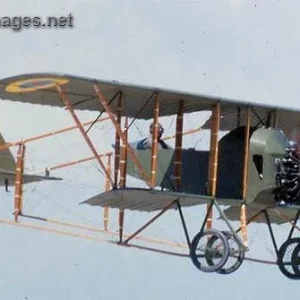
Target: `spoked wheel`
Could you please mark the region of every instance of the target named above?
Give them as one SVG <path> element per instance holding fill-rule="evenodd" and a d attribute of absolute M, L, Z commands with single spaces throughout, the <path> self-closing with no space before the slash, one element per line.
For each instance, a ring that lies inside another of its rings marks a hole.
<path fill-rule="evenodd" d="M 245 256 L 245 252 L 241 245 L 239 244 L 234 236 L 231 232 L 226 231 L 222 231 L 222 232 L 225 236 L 227 239 L 229 246 L 229 257 L 225 264 L 221 269 L 217 270 L 217 273 L 222 274 L 228 274 L 232 273 L 238 269 L 240 267 L 244 260 Z M 212 247 L 213 245 L 217 240 L 215 235 L 208 240 L 207 246 Z M 214 261 L 209 259 L 207 262 L 209 265 L 213 265 Z"/>
<path fill-rule="evenodd" d="M 229 256 L 229 246 L 228 241 L 225 235 L 221 232 L 213 229 L 205 230 L 204 229 L 203 233 L 199 232 L 194 238 L 191 244 L 191 253 L 190 253 L 193 264 L 199 269 L 204 272 L 214 272 L 219 270 L 223 267 L 227 260 Z M 208 242 L 210 239 L 214 239 L 214 243 L 208 246 Z"/>
<path fill-rule="evenodd" d="M 279 250 L 278 257 L 278 264 L 279 268 L 283 274 L 287 277 L 291 279 L 296 279 L 294 280 L 300 279 L 300 272 L 299 272 L 295 272 L 295 268 L 297 267 L 299 271 L 299 262 L 298 266 L 293 264 L 297 262 L 298 262 L 298 254 L 299 252 L 297 247 L 300 243 L 300 238 L 292 238 L 290 239 L 289 239 L 283 243 Z"/>
<path fill-rule="evenodd" d="M 292 254 L 292 266 L 293 270 L 296 275 L 300 280 L 300 242 L 295 248 Z"/>

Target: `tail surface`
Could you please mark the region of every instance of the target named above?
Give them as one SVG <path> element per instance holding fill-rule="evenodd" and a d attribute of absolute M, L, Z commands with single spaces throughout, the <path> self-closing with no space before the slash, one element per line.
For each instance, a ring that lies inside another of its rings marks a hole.
<path fill-rule="evenodd" d="M 7 191 L 7 186 L 12 186 L 15 184 L 16 166 L 16 161 L 11 151 L 10 152 L 10 148 L 6 148 L 6 149 L 0 151 L 0 186 L 5 186 Z M 40 181 L 45 180 L 61 180 L 61 178 L 46 176 L 41 176 L 30 174 L 23 174 L 23 183 L 25 184 L 27 183 Z M 0 131 L 0 146 L 7 144 L 3 136 Z"/>

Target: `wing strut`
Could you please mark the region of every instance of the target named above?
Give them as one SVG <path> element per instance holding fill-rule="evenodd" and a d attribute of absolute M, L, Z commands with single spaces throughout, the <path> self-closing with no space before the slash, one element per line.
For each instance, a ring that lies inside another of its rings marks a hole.
<path fill-rule="evenodd" d="M 116 132 L 115 137 L 115 152 L 114 171 L 114 188 L 117 188 L 118 182 L 118 176 L 120 161 L 120 137 L 118 133 L 119 132 Z M 121 118 L 123 94 L 121 93 L 120 92 L 118 100 L 117 115 L 117 122 L 120 127 L 121 122 Z"/>
<path fill-rule="evenodd" d="M 145 180 L 149 187 L 153 188 L 153 187 L 148 177 L 145 173 L 141 164 L 132 148 L 128 142 L 124 133 L 115 119 L 113 115 L 112 111 L 108 105 L 107 101 L 97 85 L 95 83 L 94 85 L 94 89 L 98 99 L 109 116 L 116 130 L 122 141 L 125 145 L 127 148 L 128 153 L 131 157 L 134 162 L 135 162 L 138 169 L 142 178 Z"/>
<path fill-rule="evenodd" d="M 22 215 L 23 197 L 23 182 L 24 162 L 25 150 L 25 146 L 23 143 L 19 145 L 17 153 L 16 169 L 15 184 L 15 189 L 14 210 L 14 216 L 15 222 L 18 222 L 18 218 L 21 213 Z"/>
<path fill-rule="evenodd" d="M 183 118 L 184 104 L 183 100 L 180 100 L 177 114 L 176 127 L 175 151 L 174 170 L 174 177 L 176 190 L 178 191 L 180 190 L 181 182 L 181 178 L 182 158 L 182 146 L 183 126 Z"/>
<path fill-rule="evenodd" d="M 172 201 L 167 205 L 156 215 L 152 218 L 144 225 L 139 229 L 127 238 L 124 242 L 124 244 L 126 244 L 144 230 L 150 225 L 157 219 L 167 211 L 172 206 L 178 201 L 176 200 L 174 201 Z"/>
<path fill-rule="evenodd" d="M 116 189 L 118 186 L 118 173 L 120 169 L 120 184 L 121 188 L 125 188 L 126 184 L 126 175 L 127 169 L 126 171 L 127 157 L 127 150 L 126 146 L 122 140 L 122 154 L 121 152 L 120 135 L 116 129 L 115 138 L 115 150 L 114 173 L 114 188 Z M 121 120 L 123 105 L 123 94 L 121 93 L 119 94 L 117 111 L 116 122 L 121 129 Z M 124 216 L 124 210 L 119 208 L 119 240 L 121 243 L 123 238 Z M 128 119 L 126 116 L 125 123 L 125 139 L 127 140 Z"/>
<path fill-rule="evenodd" d="M 108 229 L 108 225 L 109 211 L 109 207 L 104 207 L 104 217 L 103 215 L 104 230 L 107 231 Z M 105 191 L 109 191 L 111 188 L 111 182 L 108 176 L 106 176 L 105 179 Z M 107 170 L 110 175 L 111 173 L 111 154 L 107 156 Z"/>
<path fill-rule="evenodd" d="M 80 121 L 74 111 L 72 105 L 67 96 L 63 93 L 62 88 L 58 85 L 56 85 L 56 87 L 61 99 L 70 112 L 72 117 L 77 125 L 81 133 L 89 147 L 93 153 L 99 164 L 102 169 L 108 177 L 112 183 L 113 185 L 113 182 L 110 175 L 106 169 L 106 168 L 100 157 L 97 152 L 93 144 L 88 136 L 85 131 Z"/>
<path fill-rule="evenodd" d="M 150 183 L 153 188 L 156 184 L 156 172 L 157 164 L 158 144 L 158 123 L 160 106 L 159 103 L 159 95 L 155 94 L 154 100 L 153 115 L 153 120 L 154 128 L 152 134 L 152 139 L 151 158 L 151 174 Z"/>
<path fill-rule="evenodd" d="M 209 173 L 208 190 L 208 194 L 212 196 L 213 198 L 216 196 L 217 180 L 218 157 L 218 135 L 220 124 L 220 103 L 218 103 L 214 106 L 213 110 L 211 128 L 210 152 L 209 157 Z M 213 209 L 209 210 L 210 207 L 207 203 L 207 212 L 209 211 L 208 217 L 207 220 L 207 229 L 211 229 L 212 225 Z"/>
<path fill-rule="evenodd" d="M 248 179 L 249 157 L 249 145 L 250 133 L 251 115 L 251 111 L 249 106 L 247 109 L 247 123 L 245 129 L 246 130 L 245 135 L 244 157 L 244 162 L 243 183 L 243 195 L 242 193 L 243 200 L 245 200 L 247 196 Z M 242 204 L 240 212 L 240 217 L 241 231 L 243 239 L 245 246 L 248 246 L 247 227 L 247 217 L 246 204 Z"/>
<path fill-rule="evenodd" d="M 120 159 L 119 163 L 120 173 L 120 188 L 124 188 L 126 187 L 126 183 L 127 163 L 127 148 L 123 140 L 122 139 L 122 144 L 120 150 Z M 122 242 L 124 229 L 124 209 L 119 209 L 119 241 Z M 125 131 L 125 138 L 127 142 L 128 134 L 128 117 L 125 117 L 124 127 Z M 119 126 L 121 126 L 122 102 L 123 98 L 120 98 L 119 115 L 119 117 L 120 121 Z M 116 133 L 116 137 L 118 136 L 120 141 L 120 135 L 119 137 L 117 130 Z"/>

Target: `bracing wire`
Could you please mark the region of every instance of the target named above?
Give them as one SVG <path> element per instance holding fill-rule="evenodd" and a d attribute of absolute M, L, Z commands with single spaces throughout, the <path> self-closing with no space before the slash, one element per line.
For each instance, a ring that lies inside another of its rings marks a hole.
<path fill-rule="evenodd" d="M 100 118 L 104 112 L 105 110 L 103 109 L 99 114 L 97 117 L 89 127 L 86 131 L 87 134 L 89 131 Z M 109 105 L 111 105 L 111 104 L 120 93 L 121 92 L 117 92 L 111 99 L 109 102 Z"/>
<path fill-rule="evenodd" d="M 134 122 L 140 115 L 146 107 L 150 101 L 156 93 L 154 91 L 148 98 L 144 104 L 142 105 L 140 109 L 129 124 L 125 130 L 125 134 L 127 132 Z"/>

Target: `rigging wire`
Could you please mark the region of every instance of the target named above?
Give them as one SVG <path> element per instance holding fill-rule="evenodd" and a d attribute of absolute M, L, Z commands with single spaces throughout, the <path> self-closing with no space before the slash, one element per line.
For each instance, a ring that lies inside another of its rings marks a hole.
<path fill-rule="evenodd" d="M 97 117 L 89 127 L 86 131 L 85 133 L 87 134 L 89 131 L 100 118 L 105 111 L 105 109 L 103 109 L 99 114 Z M 120 93 L 121 92 L 117 92 L 111 99 L 108 104 L 109 105 L 111 105 L 115 99 Z"/>
<path fill-rule="evenodd" d="M 150 101 L 156 93 L 157 92 L 153 92 L 147 99 L 146 101 L 141 107 L 137 113 L 127 127 L 124 132 L 126 135 L 126 133 L 132 125 L 134 122 L 140 115 L 146 107 Z"/>

